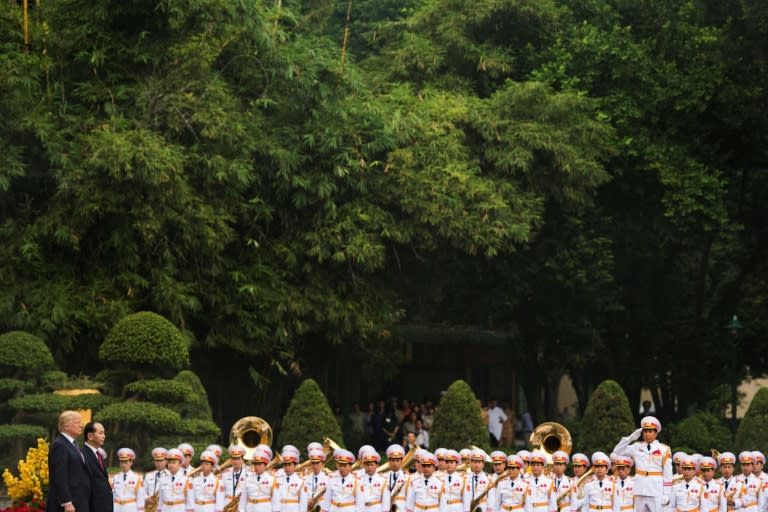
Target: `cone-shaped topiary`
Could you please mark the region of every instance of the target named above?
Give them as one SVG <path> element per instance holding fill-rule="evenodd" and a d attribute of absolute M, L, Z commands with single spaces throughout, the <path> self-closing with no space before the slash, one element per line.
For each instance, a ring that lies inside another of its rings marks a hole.
<path fill-rule="evenodd" d="M 768 444 L 768 388 L 763 387 L 759 389 L 753 398 L 747 411 L 737 429 L 736 434 L 736 453 L 743 450 L 751 450 L 760 449 Z"/>
<path fill-rule="evenodd" d="M 599 384 L 589 399 L 579 430 L 580 434 L 577 445 L 579 452 L 592 453 L 599 450 L 610 454 L 622 436 L 627 436 L 636 429 L 632 413 L 627 396 L 619 384 L 612 380 L 606 380 Z"/>
<path fill-rule="evenodd" d="M 327 399 L 314 379 L 305 379 L 297 389 L 290 403 L 287 411 L 283 419 L 279 439 L 279 447 L 288 444 L 296 445 L 306 457 L 306 446 L 313 441 L 322 442 L 323 437 L 329 437 L 339 444 L 344 445 L 341 429 L 333 414 Z"/>
<path fill-rule="evenodd" d="M 206 390 L 199 378 L 196 374 L 188 370 L 183 370 L 176 375 L 173 380 L 188 386 L 192 389 L 192 400 L 184 401 L 178 410 L 183 417 L 190 418 L 208 420 L 212 420 L 212 410 L 209 403 Z"/>
<path fill-rule="evenodd" d="M 482 417 L 482 413 L 477 399 L 469 384 L 462 380 L 457 380 L 451 384 L 440 400 L 439 406 L 435 413 L 430 440 L 430 447 L 450 447 L 458 450 L 471 445 L 475 445 L 487 450 L 489 443 L 489 432 Z"/>
<path fill-rule="evenodd" d="M 723 450 L 730 445 L 730 435 L 729 431 L 721 419 L 711 413 L 700 411 L 676 424 L 668 426 L 670 445 L 674 451 L 682 451 L 700 453 L 709 453 L 712 448 Z"/>
<path fill-rule="evenodd" d="M 189 364 L 189 354 L 187 342 L 181 332 L 169 321 L 163 317 L 153 312 L 139 312 L 127 316 L 120 320 L 108 333 L 99 350 L 99 357 L 105 361 L 130 366 L 138 365 L 159 369 L 172 368 L 177 369 Z"/>
<path fill-rule="evenodd" d="M 49 369 L 54 367 L 54 360 L 48 347 L 40 338 L 24 331 L 11 331 L 0 336 L 0 368 L 5 368 L 12 371 L 16 376 L 31 375 L 41 370 Z"/>

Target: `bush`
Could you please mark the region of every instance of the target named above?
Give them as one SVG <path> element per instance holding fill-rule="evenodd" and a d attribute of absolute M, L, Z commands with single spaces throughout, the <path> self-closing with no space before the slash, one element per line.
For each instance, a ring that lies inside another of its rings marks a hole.
<path fill-rule="evenodd" d="M 177 432 L 181 424 L 181 417 L 177 412 L 165 407 L 149 402 L 137 402 L 122 402 L 109 405 L 103 408 L 95 419 L 105 424 L 115 422 L 119 422 L 121 425 L 126 424 L 136 427 L 145 427 L 162 432 Z"/>
<path fill-rule="evenodd" d="M 586 453 L 592 453 L 596 451 L 611 452 L 621 437 L 627 436 L 635 430 L 633 415 L 627 397 L 619 384 L 612 380 L 606 380 L 599 384 L 589 400 L 581 423 L 578 444 L 579 450 Z"/>
<path fill-rule="evenodd" d="M 86 394 L 75 396 L 66 396 L 50 393 L 40 393 L 21 396 L 10 400 L 9 404 L 12 408 L 26 412 L 37 413 L 53 413 L 57 414 L 63 410 L 74 409 L 91 409 L 95 412 L 106 405 L 115 401 L 114 397 L 98 394 Z"/>
<path fill-rule="evenodd" d="M 768 444 L 768 388 L 760 388 L 755 395 L 736 432 L 736 442 L 735 451 L 762 449 Z"/>
<path fill-rule="evenodd" d="M 459 449 L 472 445 L 476 445 L 488 451 L 489 439 L 489 434 L 483 418 L 477 398 L 469 385 L 464 380 L 456 380 L 447 390 L 444 394 L 435 413 L 430 439 L 430 446 L 437 446 L 452 447 Z"/>
<path fill-rule="evenodd" d="M 195 418 L 205 420 L 212 420 L 212 410 L 209 403 L 206 390 L 199 378 L 193 371 L 185 370 L 178 373 L 174 378 L 175 382 L 188 386 L 192 391 L 192 399 L 184 401 L 177 409 L 181 416 L 187 418 Z"/>
<path fill-rule="evenodd" d="M 670 444 L 676 452 L 683 447 L 687 453 L 696 453 L 708 454 L 712 448 L 723 450 L 731 444 L 729 431 L 718 417 L 710 413 L 701 411 L 675 424 L 668 427 Z"/>
<path fill-rule="evenodd" d="M 191 402 L 195 400 L 195 396 L 191 387 L 185 383 L 174 380 L 156 379 L 138 381 L 128 384 L 124 389 L 127 394 L 131 394 L 155 402 Z"/>
<path fill-rule="evenodd" d="M 213 422 L 209 420 L 195 419 L 182 419 L 178 427 L 177 434 L 193 438 L 210 438 L 211 442 L 220 436 L 221 432 L 219 427 Z"/>
<path fill-rule="evenodd" d="M 19 374 L 31 375 L 37 372 L 54 367 L 54 362 L 52 354 L 44 342 L 38 337 L 23 331 L 13 331 L 0 335 L 0 367 L 16 369 Z"/>
<path fill-rule="evenodd" d="M 131 366 L 136 365 L 149 367 L 157 369 L 174 368 L 181 368 L 189 363 L 189 354 L 187 342 L 181 332 L 169 321 L 156 313 L 148 312 L 139 312 L 125 317 L 118 322 L 108 333 L 99 350 L 99 357 L 105 361 L 118 364 Z"/>
<path fill-rule="evenodd" d="M 321 441 L 323 437 L 327 436 L 343 446 L 342 431 L 335 418 L 324 394 L 314 379 L 305 379 L 297 389 L 290 403 L 287 411 L 283 419 L 279 440 L 279 445 L 292 444 L 301 450 L 306 456 L 306 446 L 313 441 Z"/>
<path fill-rule="evenodd" d="M 0 445 L 5 445 L 10 442 L 14 441 L 18 441 L 26 443 L 32 443 L 38 438 L 42 438 L 47 437 L 48 433 L 46 429 L 38 425 L 24 424 L 8 424 L 4 425 L 0 425 Z"/>

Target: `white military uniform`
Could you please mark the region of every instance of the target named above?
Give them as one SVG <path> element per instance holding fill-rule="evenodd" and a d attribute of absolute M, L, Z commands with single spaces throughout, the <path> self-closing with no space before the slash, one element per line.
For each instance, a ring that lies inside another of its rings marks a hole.
<path fill-rule="evenodd" d="M 159 483 L 160 491 L 157 510 L 163 512 L 186 512 L 187 506 L 187 478 L 180 469 L 174 476 L 168 472 L 161 478 Z"/>
<path fill-rule="evenodd" d="M 731 476 L 731 478 L 727 479 L 724 477 L 719 478 L 718 480 L 722 486 L 722 499 L 726 502 L 725 506 L 727 510 L 727 502 L 735 500 L 736 495 L 738 494 L 740 485 L 735 476 Z"/>
<path fill-rule="evenodd" d="M 757 512 L 758 508 L 763 511 L 764 496 L 761 492 L 762 488 L 762 481 L 752 473 L 741 480 L 734 500 L 736 509 L 752 512 Z"/>
<path fill-rule="evenodd" d="M 662 506 L 669 502 L 671 493 L 672 477 L 671 448 L 655 440 L 649 444 L 642 442 L 632 443 L 633 435 L 621 439 L 613 451 L 618 455 L 624 455 L 633 458 L 635 470 L 634 488 L 636 512 L 661 512 Z"/>
<path fill-rule="evenodd" d="M 122 472 L 118 473 L 111 478 L 112 483 L 113 495 L 114 512 L 134 512 L 144 509 L 145 498 L 142 479 L 140 475 L 131 470 L 127 472 Z"/>
<path fill-rule="evenodd" d="M 465 511 L 471 511 L 473 501 L 484 493 L 490 484 L 491 482 L 490 477 L 484 472 L 482 471 L 478 473 L 471 472 L 467 474 L 465 481 L 463 501 Z M 487 495 L 479 501 L 478 506 L 485 512 L 487 508 L 488 497 Z"/>
<path fill-rule="evenodd" d="M 701 504 L 702 493 L 702 486 L 698 479 L 693 478 L 689 481 L 681 480 L 674 484 L 670 500 L 667 509 L 671 512 L 699 512 Z"/>
<path fill-rule="evenodd" d="M 279 479 L 280 511 L 283 512 L 299 512 L 300 508 L 300 497 L 303 485 L 303 478 L 297 473 L 290 475 L 285 475 Z"/>
<path fill-rule="evenodd" d="M 526 480 L 520 476 L 514 480 L 507 478 L 501 481 L 494 490 L 493 498 L 489 505 L 489 509 L 493 512 L 509 512 L 513 511 L 526 512 L 531 512 L 531 500 L 529 494 L 529 485 Z"/>
<path fill-rule="evenodd" d="M 445 473 L 442 479 L 445 485 L 446 501 L 446 512 L 464 512 L 463 494 L 465 486 L 466 473 L 456 471 L 451 474 Z"/>
<path fill-rule="evenodd" d="M 702 492 L 700 508 L 700 512 L 726 512 L 727 508 L 727 499 L 725 498 L 724 487 L 720 481 L 713 479 L 707 482 L 702 481 Z"/>
<path fill-rule="evenodd" d="M 571 508 L 571 498 L 573 487 L 572 479 L 564 475 L 558 479 L 553 473 L 551 477 L 553 479 L 556 499 L 556 506 L 560 512 L 570 512 Z"/>
<path fill-rule="evenodd" d="M 315 506 L 320 505 L 322 498 L 327 491 L 327 486 L 330 478 L 322 471 L 316 475 L 313 472 L 303 478 L 303 486 L 300 498 L 299 510 L 303 512 L 308 510 L 310 502 L 314 499 L 315 501 Z"/>
<path fill-rule="evenodd" d="M 229 468 L 219 475 L 219 486 L 216 495 L 216 510 L 220 511 L 238 495 L 241 493 L 245 481 L 247 477 L 248 471 L 244 466 L 239 472 L 235 472 L 233 468 Z"/>
<path fill-rule="evenodd" d="M 575 476 L 571 478 L 571 486 L 572 490 L 570 496 L 570 505 L 571 511 L 575 511 L 580 510 L 583 502 L 584 496 L 584 488 L 586 484 L 595 479 L 594 474 L 588 476 L 583 480 L 583 484 L 580 490 L 577 486 L 580 477 Z"/>
<path fill-rule="evenodd" d="M 596 478 L 584 485 L 584 497 L 581 506 L 581 512 L 593 512 L 608 511 L 613 512 L 614 489 L 614 483 L 612 477 L 606 476 L 601 480 Z"/>
<path fill-rule="evenodd" d="M 390 494 L 388 490 L 386 480 L 378 474 L 370 475 L 365 474 L 359 479 L 355 510 L 357 512 L 388 512 L 390 507 Z"/>
<path fill-rule="evenodd" d="M 629 512 L 633 510 L 635 506 L 634 491 L 634 478 L 628 475 L 625 479 L 617 478 L 614 481 L 615 492 L 614 497 L 614 512 Z"/>
<path fill-rule="evenodd" d="M 278 512 L 280 509 L 280 495 L 276 478 L 265 470 L 260 476 L 255 473 L 249 473 L 242 487 L 240 498 L 239 512 Z"/>
<path fill-rule="evenodd" d="M 344 477 L 337 475 L 329 480 L 327 490 L 323 497 L 321 508 L 322 512 L 354 512 L 354 508 L 356 503 L 358 480 L 351 472 L 348 476 Z"/>
<path fill-rule="evenodd" d="M 445 486 L 442 480 L 433 476 L 427 479 L 423 477 L 413 479 L 409 487 L 406 502 L 406 512 L 445 512 L 447 507 L 446 500 Z"/>
<path fill-rule="evenodd" d="M 396 506 L 400 512 L 404 512 L 408 486 L 410 480 L 407 474 L 403 470 L 391 471 L 381 474 L 385 479 L 390 499 L 390 505 L 396 505 Z"/>
<path fill-rule="evenodd" d="M 189 480 L 187 493 L 189 510 L 193 510 L 196 512 L 215 512 L 216 508 L 216 495 L 219 484 L 219 478 L 212 473 L 206 476 L 201 473 Z"/>
<path fill-rule="evenodd" d="M 155 470 L 146 473 L 143 478 L 142 486 L 145 499 L 154 495 L 160 491 L 160 483 L 163 477 L 168 476 L 169 471 L 166 469 L 161 471 Z"/>
<path fill-rule="evenodd" d="M 548 477 L 542 474 L 539 478 L 532 475 L 528 480 L 530 492 L 530 504 L 532 512 L 554 512 L 558 510 L 554 482 Z"/>

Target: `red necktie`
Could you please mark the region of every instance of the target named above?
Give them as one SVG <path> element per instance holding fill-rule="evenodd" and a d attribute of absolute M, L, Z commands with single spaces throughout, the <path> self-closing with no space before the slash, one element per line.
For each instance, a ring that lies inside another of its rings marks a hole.
<path fill-rule="evenodd" d="M 100 466 L 102 470 L 104 469 L 103 456 L 101 452 L 99 451 L 97 451 L 97 458 Z"/>

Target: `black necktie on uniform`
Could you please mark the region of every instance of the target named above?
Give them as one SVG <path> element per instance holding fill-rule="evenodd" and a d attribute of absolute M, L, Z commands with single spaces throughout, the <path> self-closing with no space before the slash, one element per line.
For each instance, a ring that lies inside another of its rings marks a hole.
<path fill-rule="evenodd" d="M 260 475 L 257 475 L 257 483 L 260 483 L 260 477 L 261 479 Z"/>
<path fill-rule="evenodd" d="M 624 485 L 624 480 L 621 480 L 621 486 L 623 489 Z"/>
<path fill-rule="evenodd" d="M 539 484 L 538 483 L 538 477 L 536 477 L 535 480 L 535 485 Z"/>
<path fill-rule="evenodd" d="M 342 477 L 341 481 L 342 485 L 345 483 L 345 477 Z"/>
<path fill-rule="evenodd" d="M 651 449 L 651 445 L 649 444 L 647 444 L 647 450 L 650 451 Z"/>
<path fill-rule="evenodd" d="M 174 483 L 175 479 L 175 475 L 172 475 L 171 480 L 172 483 Z"/>
<path fill-rule="evenodd" d="M 705 483 L 705 487 L 708 491 L 708 482 Z"/>
<path fill-rule="evenodd" d="M 428 488 L 428 478 L 425 478 L 425 487 Z"/>
<path fill-rule="evenodd" d="M 603 485 L 603 481 L 599 481 L 599 486 L 601 489 Z"/>
<path fill-rule="evenodd" d="M 313 483 L 312 490 L 313 496 L 315 491 L 315 490 L 317 486 L 317 475 L 313 476 Z"/>
<path fill-rule="evenodd" d="M 126 481 L 127 477 L 127 473 L 123 473 L 123 475 L 124 479 L 123 477 L 124 482 Z"/>
<path fill-rule="evenodd" d="M 687 482 L 686 484 L 686 490 L 690 489 L 689 488 L 689 484 Z"/>
<path fill-rule="evenodd" d="M 452 476 L 450 475 L 448 475 L 448 481 L 450 484 L 452 480 Z"/>

